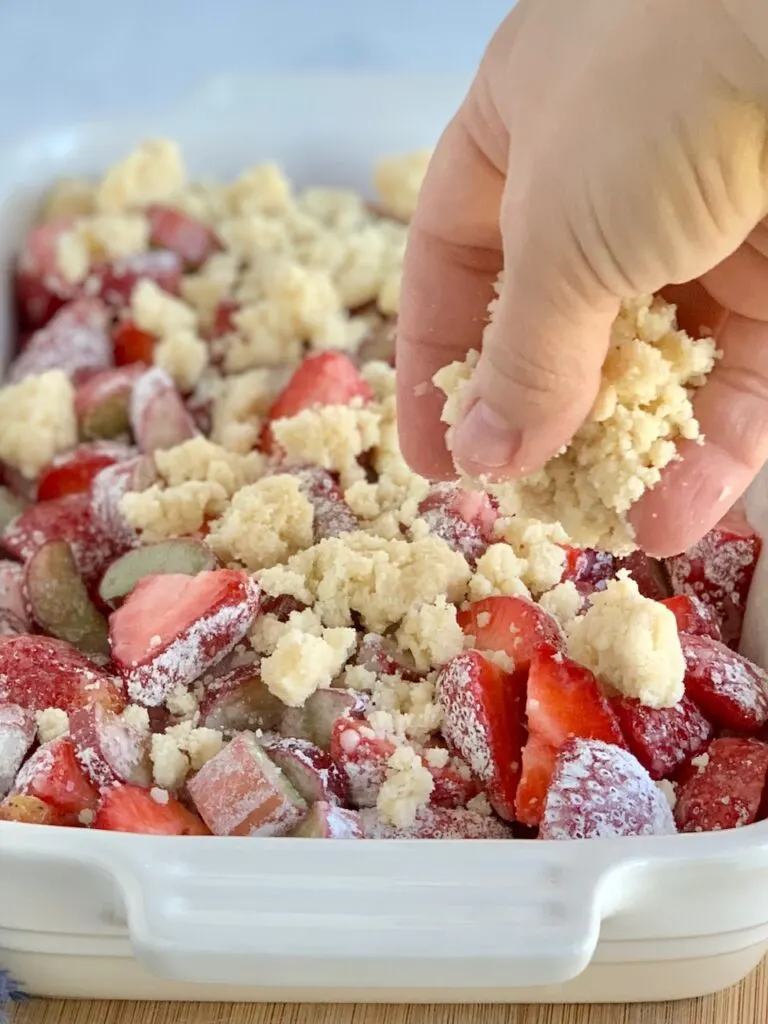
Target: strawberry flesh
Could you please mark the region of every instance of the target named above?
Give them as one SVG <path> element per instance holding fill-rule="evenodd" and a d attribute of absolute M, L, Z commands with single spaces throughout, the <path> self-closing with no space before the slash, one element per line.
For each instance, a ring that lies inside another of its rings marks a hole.
<path fill-rule="evenodd" d="M 655 780 L 670 778 L 677 770 L 706 749 L 714 733 L 714 727 L 704 716 L 689 696 L 685 695 L 679 704 L 670 708 L 654 709 L 641 704 L 638 700 L 626 697 L 617 697 L 612 700 L 611 705 L 618 719 L 630 750 Z"/>
<path fill-rule="evenodd" d="M 198 269 L 211 255 L 222 249 L 221 244 L 213 231 L 206 225 L 180 210 L 168 206 L 154 205 L 147 209 L 150 233 L 150 243 L 153 247 L 171 251 L 179 258 L 188 270 Z"/>
<path fill-rule="evenodd" d="M 88 492 L 93 479 L 100 470 L 131 457 L 134 450 L 115 442 L 94 442 L 89 444 L 82 444 L 71 451 L 56 457 L 41 474 L 38 484 L 38 501 L 54 500 L 69 494 Z"/>
<path fill-rule="evenodd" d="M 49 370 L 60 369 L 76 382 L 85 374 L 106 369 L 112 365 L 112 348 L 108 333 L 109 311 L 99 299 L 83 298 L 62 307 L 45 326 L 32 335 L 24 350 L 11 365 L 8 374 L 8 382 L 15 383 L 27 377 L 42 374 Z"/>
<path fill-rule="evenodd" d="M 718 831 L 746 826 L 756 821 L 761 814 L 768 772 L 768 745 L 754 739 L 722 738 L 714 741 L 699 764 L 691 766 L 689 773 L 678 789 L 675 817 L 680 832 Z"/>
<path fill-rule="evenodd" d="M 559 627 L 555 619 L 539 606 L 526 598 L 514 596 L 494 596 L 472 603 L 469 608 L 458 613 L 457 619 L 465 635 L 472 637 L 474 647 L 481 651 L 502 652 L 511 658 L 516 669 L 523 670 L 528 668 L 536 651 L 543 646 L 553 646 L 559 649 L 563 642 Z"/>
<path fill-rule="evenodd" d="M 475 565 L 477 561 L 486 551 L 494 536 L 494 526 L 499 514 L 497 504 L 493 498 L 483 492 L 465 490 L 453 483 L 440 483 L 433 486 L 428 494 L 419 505 L 419 517 L 427 524 L 431 533 L 445 541 L 451 548 L 464 556 L 470 565 Z"/>
<path fill-rule="evenodd" d="M 682 634 L 680 640 L 686 664 L 685 687 L 687 693 L 700 708 L 706 717 L 716 725 L 736 732 L 750 734 L 758 732 L 768 721 L 768 674 L 723 644 L 708 637 Z"/>
<path fill-rule="evenodd" d="M 34 797 L 51 806 L 61 817 L 76 824 L 82 814 L 95 811 L 99 801 L 99 793 L 86 776 L 77 760 L 74 744 L 68 736 L 62 736 L 39 747 L 18 773 L 14 787 L 14 794 Z"/>
<path fill-rule="evenodd" d="M 661 602 L 673 612 L 679 632 L 697 636 L 706 636 L 718 641 L 722 640 L 719 620 L 712 606 L 707 604 L 697 597 L 690 595 L 678 595 L 665 599 Z"/>
<path fill-rule="evenodd" d="M 110 831 L 158 835 L 204 836 L 211 834 L 198 816 L 193 813 L 171 795 L 167 794 L 159 801 L 145 789 L 129 785 L 111 787 L 103 793 L 101 804 L 93 822 L 93 828 Z"/>
<path fill-rule="evenodd" d="M 524 825 L 534 828 L 539 825 L 557 760 L 558 748 L 534 734 L 529 734 L 526 744 L 522 752 L 522 773 L 515 804 L 517 821 Z"/>
<path fill-rule="evenodd" d="M 153 355 L 156 342 L 155 336 L 138 328 L 131 320 L 121 320 L 114 326 L 112 333 L 112 340 L 115 366 L 123 367 L 139 363 L 149 366 L 153 361 Z"/>

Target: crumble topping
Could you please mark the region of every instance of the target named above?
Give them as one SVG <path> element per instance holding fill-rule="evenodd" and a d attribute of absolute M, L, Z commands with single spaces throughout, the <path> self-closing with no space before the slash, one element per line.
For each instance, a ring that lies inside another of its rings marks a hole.
<path fill-rule="evenodd" d="M 356 631 L 348 628 L 326 628 L 320 637 L 299 630 L 292 627 L 278 640 L 273 654 L 263 660 L 261 668 L 263 682 L 272 693 L 290 707 L 301 707 L 307 698 L 319 688 L 330 686 L 333 679 L 340 671 L 356 644 Z"/>
<path fill-rule="evenodd" d="M 396 749 L 389 759 L 387 776 L 379 791 L 376 805 L 381 821 L 399 827 L 407 827 L 413 824 L 419 810 L 427 804 L 434 785 L 432 775 L 425 767 L 420 756 L 410 747 L 404 746 Z"/>
<path fill-rule="evenodd" d="M 110 169 L 101 181 L 96 193 L 96 208 L 106 213 L 117 212 L 170 199 L 185 184 L 186 174 L 180 149 L 176 143 L 168 140 L 152 140 L 144 143 L 119 163 Z"/>
<path fill-rule="evenodd" d="M 55 456 L 72 448 L 77 443 L 77 424 L 74 407 L 74 388 L 63 370 L 54 369 L 36 376 L 29 376 L 17 383 L 0 388 L 0 460 L 19 470 L 24 477 L 33 480 Z"/>
<path fill-rule="evenodd" d="M 69 733 L 69 720 L 66 712 L 57 708 L 48 708 L 37 712 L 35 716 L 38 740 L 42 745 Z"/>

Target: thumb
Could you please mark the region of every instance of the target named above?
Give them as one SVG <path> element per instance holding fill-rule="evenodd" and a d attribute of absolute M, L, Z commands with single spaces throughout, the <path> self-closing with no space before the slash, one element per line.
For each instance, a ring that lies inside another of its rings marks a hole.
<path fill-rule="evenodd" d="M 567 444 L 588 415 L 597 396 L 602 366 L 607 355 L 611 327 L 619 308 L 618 298 L 605 290 L 585 266 L 577 244 L 569 239 L 546 238 L 556 213 L 550 208 L 545 218 L 515 217 L 516 230 L 504 232 L 505 268 L 498 301 L 483 337 L 482 350 L 462 417 L 454 430 L 452 444 L 456 465 L 469 475 L 496 478 L 520 476 L 535 471 Z M 502 222 L 511 223 L 507 201 Z"/>

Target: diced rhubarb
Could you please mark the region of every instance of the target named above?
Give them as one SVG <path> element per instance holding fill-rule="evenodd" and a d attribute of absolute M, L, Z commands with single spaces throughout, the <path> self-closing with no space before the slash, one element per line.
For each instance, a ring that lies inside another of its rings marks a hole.
<path fill-rule="evenodd" d="M 533 828 L 539 825 L 556 764 L 558 751 L 557 747 L 547 742 L 534 734 L 530 734 L 522 753 L 522 773 L 516 796 L 516 819 L 522 824 Z"/>
<path fill-rule="evenodd" d="M 330 751 L 332 758 L 345 774 L 349 784 L 350 802 L 357 808 L 371 807 L 375 806 L 380 789 L 387 777 L 388 763 L 396 748 L 391 740 L 378 736 L 367 722 L 339 717 L 334 724 L 331 738 Z"/>
<path fill-rule="evenodd" d="M 143 733 L 129 722 L 101 705 L 97 704 L 78 709 L 69 715 L 69 730 L 78 761 L 92 783 L 99 789 L 121 783 L 129 783 L 142 787 L 150 787 L 152 780 L 152 773 L 149 752 L 149 733 Z"/>
<path fill-rule="evenodd" d="M 42 471 L 38 484 L 38 501 L 47 501 L 59 498 L 69 494 L 81 493 L 89 490 L 93 479 L 100 470 L 132 457 L 134 451 L 125 445 L 112 441 L 97 441 L 80 445 L 71 451 L 58 456 Z"/>
<path fill-rule="evenodd" d="M 301 708 L 284 708 L 280 723 L 280 733 L 287 738 L 294 737 L 311 741 L 325 751 L 331 750 L 334 728 L 340 719 L 356 719 L 362 717 L 369 704 L 369 697 L 361 692 L 349 689 L 335 688 L 326 688 L 315 691 Z"/>
<path fill-rule="evenodd" d="M 112 338 L 115 366 L 120 367 L 125 367 L 137 364 L 152 366 L 154 349 L 157 341 L 155 336 L 138 328 L 131 320 L 121 320 L 116 323 L 112 332 Z"/>
<path fill-rule="evenodd" d="M 0 536 L 9 524 L 26 508 L 28 503 L 22 498 L 14 493 L 6 486 L 0 484 Z"/>
<path fill-rule="evenodd" d="M 553 840 L 605 838 L 628 836 L 671 835 L 677 831 L 668 801 L 639 762 L 626 750 L 597 741 L 576 739 L 568 742 L 559 752 L 540 827 L 539 838 Z"/>
<path fill-rule="evenodd" d="M 12 612 L 8 611 L 4 609 L 0 609 L 0 638 L 4 637 L 19 636 L 27 632 L 29 628 L 27 624 Z"/>
<path fill-rule="evenodd" d="M 363 839 L 363 831 L 359 813 L 355 811 L 342 808 L 329 803 L 319 802 L 313 806 L 303 821 L 291 834 L 291 838 L 326 839 Z"/>
<path fill-rule="evenodd" d="M 0 821 L 14 821 L 19 823 L 57 826 L 69 824 L 75 824 L 67 820 L 67 816 L 60 815 L 54 808 L 35 797 L 23 795 L 10 795 L 0 802 Z"/>
<path fill-rule="evenodd" d="M 30 624 L 26 604 L 26 597 L 24 593 L 24 567 L 15 562 L 0 559 L 0 612 L 9 613 L 22 622 L 28 632 Z"/>
<path fill-rule="evenodd" d="M 161 705 L 174 687 L 189 685 L 233 649 L 251 627 L 258 613 L 260 592 L 257 583 L 243 572 L 221 568 L 192 577 L 180 574 L 167 574 L 146 577 L 139 582 L 121 607 L 112 614 L 110 621 L 110 639 L 114 664 L 125 681 L 130 697 L 138 703 L 151 707 Z"/>
<path fill-rule="evenodd" d="M 217 755 L 207 762 L 187 784 L 188 793 L 201 817 L 214 835 L 265 836 L 286 835 L 297 826 L 307 811 L 307 805 L 250 734 L 243 731 L 231 741 Z"/>
<path fill-rule="evenodd" d="M 69 712 L 93 703 L 99 703 L 115 711 L 123 710 L 125 699 L 119 681 L 109 676 L 71 645 L 63 641 L 41 636 L 22 635 L 5 639 L 0 644 L 0 700 L 17 704 L 32 712 L 54 707 Z"/>
<path fill-rule="evenodd" d="M 454 808 L 465 807 L 467 803 L 477 795 L 479 791 L 478 783 L 472 776 L 469 766 L 459 758 L 454 757 L 445 765 L 438 767 L 431 764 L 428 759 L 424 758 L 424 764 L 432 776 L 433 782 L 433 789 L 430 795 L 430 804 L 435 807 Z"/>
<path fill-rule="evenodd" d="M 678 705 L 670 708 L 655 709 L 646 706 L 635 699 L 620 696 L 613 699 L 611 705 L 617 716 L 629 749 L 656 781 L 671 777 L 678 769 L 704 750 L 714 734 L 714 728 L 687 694 Z"/>
<path fill-rule="evenodd" d="M 556 620 L 539 606 L 526 598 L 515 596 L 494 596 L 473 603 L 466 609 L 459 612 L 457 617 L 459 624 L 466 635 L 473 638 L 473 646 L 481 651 L 502 652 L 510 657 L 516 669 L 523 670 L 527 669 L 535 652 L 543 646 L 562 647 L 563 640 Z"/>
<path fill-rule="evenodd" d="M 98 264 L 92 268 L 89 283 L 93 285 L 102 299 L 111 307 L 122 309 L 129 305 L 134 288 L 141 279 L 149 279 L 166 292 L 177 296 L 180 292 L 182 269 L 181 261 L 175 253 L 165 250 L 155 250 Z"/>
<path fill-rule="evenodd" d="M 172 448 L 197 435 L 196 427 L 170 377 L 161 368 L 155 367 L 142 374 L 135 383 L 132 394 L 129 413 L 132 431 L 137 444 L 142 453 L 152 453 L 157 450 Z"/>
<path fill-rule="evenodd" d="M 687 694 L 701 709 L 706 717 L 716 725 L 742 733 L 755 733 L 768 722 L 768 674 L 723 644 L 704 636 L 693 636 L 682 634 L 681 644 L 686 664 L 685 687 Z"/>
<path fill-rule="evenodd" d="M 131 458 L 100 471 L 93 480 L 90 493 L 89 514 L 99 533 L 108 540 L 108 545 L 111 550 L 110 562 L 133 548 L 139 539 L 122 512 L 121 501 L 126 493 L 144 491 L 156 481 L 156 473 L 153 459 L 147 455 Z M 105 571 L 107 565 L 101 564 L 101 571 Z"/>
<path fill-rule="evenodd" d="M 203 726 L 224 731 L 256 730 L 269 731 L 277 727 L 285 710 L 285 705 L 267 689 L 261 678 L 258 663 L 237 667 L 219 676 L 204 680 L 205 686 L 204 695 L 200 703 L 200 721 Z"/>
<path fill-rule="evenodd" d="M 75 408 L 80 436 L 85 440 L 109 440 L 129 433 L 129 403 L 135 382 L 145 369 L 142 365 L 131 366 L 121 366 L 96 373 L 80 384 L 75 392 Z"/>
<path fill-rule="evenodd" d="M 363 810 L 360 815 L 365 839 L 451 839 L 494 840 L 515 838 L 511 828 L 493 816 L 485 816 L 466 808 L 450 809 L 435 807 L 427 807 L 420 810 L 413 825 L 402 828 L 381 821 L 375 809 Z"/>
<path fill-rule="evenodd" d="M 347 802 L 348 794 L 348 783 L 345 775 L 328 753 L 306 740 L 284 738 L 266 744 L 265 748 L 270 759 L 275 763 L 302 798 L 310 805 L 320 802 L 335 804 L 343 804 Z"/>
<path fill-rule="evenodd" d="M 285 467 L 278 467 L 281 472 L 289 471 L 298 477 L 303 492 L 313 507 L 313 538 L 316 544 L 325 538 L 337 537 L 359 529 L 358 519 L 344 500 L 342 491 L 335 479 L 328 471 L 316 466 L 307 466 L 289 470 Z"/>
<path fill-rule="evenodd" d="M 20 317 L 24 326 L 33 329 L 41 328 L 66 303 L 78 297 L 82 291 L 82 284 L 67 281 L 58 269 L 58 240 L 73 226 L 73 217 L 61 217 L 49 221 L 34 228 L 28 233 L 18 258 L 16 269 L 16 294 Z"/>
<path fill-rule="evenodd" d="M 406 681 L 418 681 L 423 674 L 418 671 L 412 658 L 407 652 L 401 651 L 396 643 L 391 639 L 375 633 L 367 633 L 361 638 L 355 660 L 356 664 L 377 675 L 398 675 Z"/>
<path fill-rule="evenodd" d="M 16 775 L 27 753 L 35 740 L 36 728 L 34 715 L 26 709 L 16 704 L 0 702 L 0 797 L 4 797 L 11 789 Z"/>
<path fill-rule="evenodd" d="M 101 804 L 93 822 L 93 828 L 111 831 L 156 835 L 200 836 L 211 835 L 201 819 L 170 794 L 163 794 L 130 785 L 118 785 L 103 791 Z"/>
<path fill-rule="evenodd" d="M 482 491 L 468 491 L 451 482 L 434 484 L 429 493 L 419 505 L 419 515 L 428 526 L 431 533 L 439 537 L 460 554 L 472 565 L 483 555 L 494 538 L 494 526 L 499 515 L 498 506 L 492 497 Z"/>
<path fill-rule="evenodd" d="M 583 549 L 565 546 L 565 559 L 562 580 L 573 582 L 581 592 L 586 592 L 605 589 L 606 582 L 615 577 L 616 569 L 616 559 L 611 553 L 589 549 Z"/>
<path fill-rule="evenodd" d="M 213 231 L 206 225 L 180 210 L 168 206 L 154 205 L 147 209 L 150 232 L 150 244 L 156 248 L 168 250 L 176 254 L 188 270 L 194 270 L 201 266 L 211 256 L 222 248 L 221 244 Z"/>
<path fill-rule="evenodd" d="M 738 648 L 747 599 L 762 546 L 761 539 L 748 522 L 742 506 L 733 509 L 700 541 L 685 553 L 666 559 L 665 563 L 671 579 L 673 593 L 696 596 L 714 609 L 720 624 L 723 641 L 734 648 Z"/>
<path fill-rule="evenodd" d="M 58 814 L 74 823 L 85 820 L 82 816 L 92 814 L 98 806 L 99 794 L 85 774 L 77 760 L 74 744 L 68 736 L 62 736 L 39 747 L 17 774 L 13 793 L 37 798 L 52 807 Z"/>
<path fill-rule="evenodd" d="M 217 567 L 217 560 L 210 548 L 201 541 L 193 538 L 176 538 L 137 548 L 128 552 L 115 561 L 107 570 L 99 585 L 99 595 L 106 604 L 113 606 L 130 593 L 144 576 L 174 573 L 193 576 L 203 571 L 209 571 Z"/>
<path fill-rule="evenodd" d="M 442 731 L 450 749 L 464 759 L 475 777 L 486 791 L 493 807 L 502 818 L 513 821 L 516 793 L 521 771 L 521 757 L 524 740 L 523 709 L 525 697 L 525 678 L 518 673 L 507 673 L 475 651 L 467 651 L 455 657 L 441 670 L 437 683 L 437 697 L 444 714 Z"/>
<path fill-rule="evenodd" d="M 112 348 L 108 333 L 109 310 L 99 299 L 83 298 L 62 307 L 45 326 L 39 329 L 30 339 L 24 350 L 12 363 L 8 372 L 8 379 L 12 384 L 30 376 L 39 375 L 49 370 L 60 369 L 75 381 L 85 373 L 103 370 L 112 365 Z"/>
<path fill-rule="evenodd" d="M 768 772 L 768 745 L 754 739 L 722 738 L 714 741 L 690 771 L 678 790 L 675 816 L 679 830 L 685 832 L 718 831 L 742 827 L 754 823 L 761 813 Z"/>
<path fill-rule="evenodd" d="M 722 639 L 718 617 L 711 605 L 706 604 L 697 597 L 689 595 L 679 595 L 665 599 L 661 602 L 672 611 L 675 616 L 679 632 L 697 636 L 706 636 L 718 641 Z"/>
<path fill-rule="evenodd" d="M 37 500 L 37 481 L 28 479 L 17 469 L 7 464 L 0 463 L 0 477 L 3 485 L 6 489 L 6 493 L 18 499 L 23 505 L 22 510 Z"/>

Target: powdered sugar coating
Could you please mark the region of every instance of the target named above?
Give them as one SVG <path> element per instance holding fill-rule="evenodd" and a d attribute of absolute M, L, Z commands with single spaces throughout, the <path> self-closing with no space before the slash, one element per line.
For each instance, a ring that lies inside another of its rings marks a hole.
<path fill-rule="evenodd" d="M 451 746 L 460 753 L 477 779 L 486 785 L 494 778 L 495 766 L 485 712 L 471 683 L 475 664 L 469 661 L 466 656 L 457 656 L 442 669 L 437 692 L 438 700 L 444 712 L 443 734 Z"/>
<path fill-rule="evenodd" d="M 15 777 L 27 753 L 35 739 L 36 730 L 34 717 L 30 712 L 15 704 L 0 704 L 0 797 L 4 796 L 11 789 Z"/>
<path fill-rule="evenodd" d="M 115 546 L 127 550 L 137 543 L 137 534 L 130 525 L 121 509 L 121 502 L 124 495 L 130 492 L 142 491 L 151 485 L 156 476 L 154 465 L 150 457 L 141 455 L 111 466 L 99 472 L 92 482 L 90 497 L 90 504 L 93 518 L 106 537 L 114 538 Z"/>
<path fill-rule="evenodd" d="M 48 324 L 33 335 L 24 351 L 12 364 L 8 373 L 9 382 L 16 383 L 29 376 L 38 376 L 49 370 L 62 370 L 70 377 L 75 377 L 80 371 L 93 371 L 106 369 L 112 365 L 112 349 L 107 329 L 109 315 L 106 306 L 97 299 L 81 299 L 62 309 Z"/>
<path fill-rule="evenodd" d="M 681 640 L 686 663 L 686 690 L 712 721 L 723 727 L 746 732 L 756 732 L 768 721 L 768 673 L 722 644 L 707 637 L 684 635 Z"/>
<path fill-rule="evenodd" d="M 415 821 L 411 826 L 399 827 L 382 822 L 376 810 L 372 808 L 361 811 L 360 816 L 365 839 L 471 839 L 475 840 L 490 839 L 514 839 L 512 829 L 494 817 L 480 814 L 466 808 L 453 809 L 428 807 L 419 812 Z"/>

